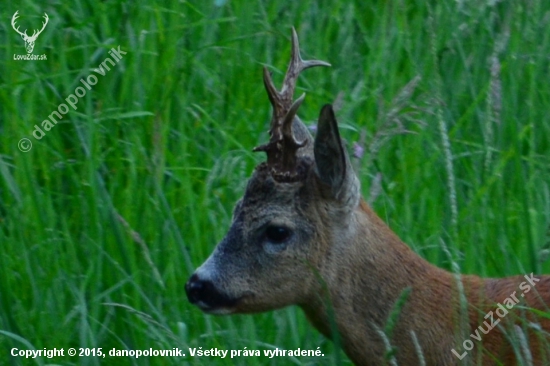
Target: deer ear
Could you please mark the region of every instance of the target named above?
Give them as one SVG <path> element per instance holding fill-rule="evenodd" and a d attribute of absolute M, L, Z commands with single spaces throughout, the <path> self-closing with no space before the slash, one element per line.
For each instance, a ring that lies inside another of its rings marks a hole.
<path fill-rule="evenodd" d="M 351 206 L 355 207 L 359 202 L 360 194 L 360 184 L 353 170 L 347 153 L 343 146 L 339 133 L 337 123 L 332 106 L 327 103 L 322 109 L 320 113 L 317 130 L 317 134 L 314 143 L 314 155 L 315 159 L 317 176 L 322 183 L 330 188 L 331 196 L 347 206 Z"/>

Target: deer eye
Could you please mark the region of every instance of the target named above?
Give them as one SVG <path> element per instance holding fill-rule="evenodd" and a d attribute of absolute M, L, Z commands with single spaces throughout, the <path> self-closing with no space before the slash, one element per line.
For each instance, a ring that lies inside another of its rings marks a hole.
<path fill-rule="evenodd" d="M 291 235 L 291 230 L 287 228 L 280 226 L 268 226 L 265 232 L 265 235 L 266 239 L 275 244 L 279 244 L 283 243 L 288 240 Z"/>

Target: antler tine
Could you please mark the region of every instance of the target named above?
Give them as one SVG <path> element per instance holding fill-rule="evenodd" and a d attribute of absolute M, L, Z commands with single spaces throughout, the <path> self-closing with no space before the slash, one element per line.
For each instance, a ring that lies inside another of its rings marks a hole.
<path fill-rule="evenodd" d="M 331 66 L 329 63 L 317 60 L 302 60 L 300 53 L 298 37 L 295 28 L 292 26 L 292 42 L 291 59 L 285 76 L 281 93 L 282 98 L 286 101 L 291 101 L 299 74 L 305 69 L 317 66 Z"/>
<path fill-rule="evenodd" d="M 284 107 L 281 93 L 277 90 L 273 83 L 270 72 L 268 71 L 267 67 L 263 67 L 263 77 L 264 85 L 266 89 L 268 96 L 273 108 L 273 115 L 272 124 L 276 123 L 279 119 L 283 117 L 282 112 L 284 111 Z M 270 133 L 272 133 L 275 126 L 272 125 Z"/>
<path fill-rule="evenodd" d="M 45 22 L 43 22 L 43 25 L 41 31 L 40 29 L 40 33 L 42 32 L 48 23 L 49 22 L 49 18 L 47 14 L 45 13 L 44 12 L 44 16 L 43 16 L 45 20 Z"/>
<path fill-rule="evenodd" d="M 263 151 L 268 154 L 268 164 L 272 166 L 276 159 L 276 157 L 269 152 L 274 150 L 278 142 L 282 140 L 281 130 L 278 123 L 281 117 L 280 113 L 283 109 L 281 95 L 277 90 L 273 83 L 270 73 L 264 65 L 263 72 L 263 80 L 268 96 L 273 108 L 273 114 L 269 134 L 270 132 L 270 140 L 268 143 L 258 146 L 253 149 L 253 152 Z"/>
<path fill-rule="evenodd" d="M 36 37 L 34 38 L 38 37 L 38 35 L 42 33 L 42 32 L 45 28 L 48 23 L 49 19 L 48 15 L 45 12 L 44 15 L 45 22 L 42 22 L 42 27 L 39 31 L 35 30 L 34 29 L 33 34 L 31 38 Z"/>
<path fill-rule="evenodd" d="M 11 23 L 12 27 L 16 32 L 22 36 L 25 34 L 26 36 L 26 29 L 24 33 L 20 31 L 19 32 L 19 27 L 18 25 L 16 29 L 16 21 L 19 17 L 18 12 L 17 10 L 12 17 L 12 19 Z"/>
<path fill-rule="evenodd" d="M 301 147 L 305 146 L 306 140 L 301 141 L 297 141 L 293 134 L 292 129 L 292 123 L 296 115 L 297 111 L 304 100 L 306 95 L 304 92 L 292 105 L 285 117 L 282 124 L 282 134 L 284 138 L 288 143 L 285 147 L 296 150 Z M 295 153 L 295 151 L 292 152 Z"/>

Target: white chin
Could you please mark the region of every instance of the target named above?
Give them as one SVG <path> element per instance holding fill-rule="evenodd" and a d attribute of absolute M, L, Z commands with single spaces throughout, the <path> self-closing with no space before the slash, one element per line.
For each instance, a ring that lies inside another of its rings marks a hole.
<path fill-rule="evenodd" d="M 218 315 L 226 315 L 230 314 L 234 312 L 235 311 L 229 308 L 220 307 L 218 308 L 212 307 L 202 302 L 200 302 L 196 304 L 202 311 L 209 314 Z"/>

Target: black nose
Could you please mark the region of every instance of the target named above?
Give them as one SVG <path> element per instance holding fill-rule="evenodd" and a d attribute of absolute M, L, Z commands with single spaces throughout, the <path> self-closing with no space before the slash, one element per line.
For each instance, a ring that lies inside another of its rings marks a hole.
<path fill-rule="evenodd" d="M 187 283 L 185 287 L 186 293 L 189 301 L 193 304 L 195 304 L 201 301 L 206 302 L 206 299 L 210 298 L 212 293 L 215 292 L 213 284 L 209 281 L 200 280 L 197 274 L 193 274 Z"/>
<path fill-rule="evenodd" d="M 185 290 L 189 301 L 193 304 L 198 304 L 202 308 L 207 307 L 211 309 L 221 307 L 231 307 L 236 303 L 236 299 L 233 299 L 219 291 L 211 281 L 200 279 L 197 274 L 193 274 L 185 286 Z"/>

